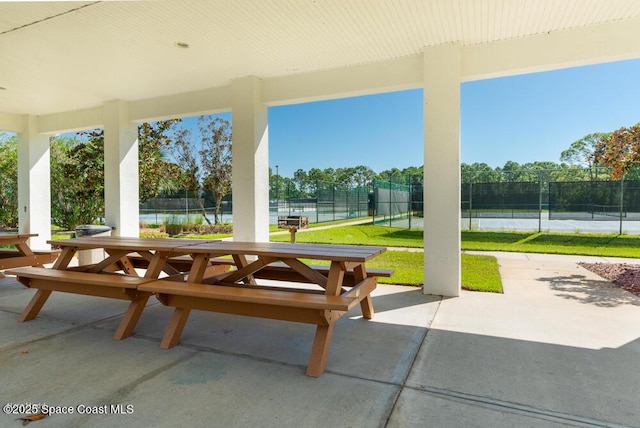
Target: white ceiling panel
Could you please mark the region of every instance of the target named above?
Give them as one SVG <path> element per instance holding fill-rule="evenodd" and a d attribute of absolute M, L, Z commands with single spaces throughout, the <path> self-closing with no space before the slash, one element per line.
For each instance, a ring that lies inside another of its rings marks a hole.
<path fill-rule="evenodd" d="M 425 47 L 454 42 L 467 46 L 494 42 L 636 18 L 640 16 L 640 2 L 636 0 L 267 0 L 193 0 L 159 1 L 86 2 L 0 2 L 0 88 L 0 113 L 45 114 L 98 106 L 111 99 L 137 100 L 225 85 L 233 79 L 251 75 L 268 78 L 333 69 L 390 60 L 420 54 Z M 176 43 L 187 43 L 189 48 L 180 48 Z"/>

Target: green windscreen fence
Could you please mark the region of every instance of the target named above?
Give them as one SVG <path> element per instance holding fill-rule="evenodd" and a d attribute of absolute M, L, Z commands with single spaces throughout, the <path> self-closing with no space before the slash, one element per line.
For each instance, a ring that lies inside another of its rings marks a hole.
<path fill-rule="evenodd" d="M 549 182 L 549 219 L 602 220 L 615 220 L 621 218 L 640 219 L 640 181 L 635 180 L 627 181 L 601 181 L 579 182 Z"/>
<path fill-rule="evenodd" d="M 405 184 L 392 182 L 385 180 L 373 180 L 373 191 L 370 197 L 370 213 L 373 217 L 374 223 L 395 227 L 406 228 L 423 228 L 423 188 L 422 183 Z M 407 182 L 412 181 L 408 178 Z"/>
<path fill-rule="evenodd" d="M 541 188 L 539 182 L 492 182 L 490 183 L 464 183 L 461 188 L 461 213 L 463 217 L 508 218 L 538 218 L 541 201 Z"/>

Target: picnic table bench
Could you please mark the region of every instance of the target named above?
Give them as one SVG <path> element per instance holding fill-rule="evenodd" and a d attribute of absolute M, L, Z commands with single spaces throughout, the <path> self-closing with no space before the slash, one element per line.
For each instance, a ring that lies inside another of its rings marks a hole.
<path fill-rule="evenodd" d="M 26 287 L 39 290 L 20 316 L 19 321 L 29 321 L 35 318 L 48 298 L 52 291 L 128 300 L 132 302 L 114 335 L 114 339 L 121 339 L 130 336 L 144 307 L 152 293 L 139 290 L 139 286 L 145 283 L 154 281 L 154 278 L 144 278 L 132 276 L 113 274 L 99 274 L 67 270 L 49 269 L 38 267 L 23 267 L 8 271 L 9 274 L 16 275 L 18 281 Z"/>

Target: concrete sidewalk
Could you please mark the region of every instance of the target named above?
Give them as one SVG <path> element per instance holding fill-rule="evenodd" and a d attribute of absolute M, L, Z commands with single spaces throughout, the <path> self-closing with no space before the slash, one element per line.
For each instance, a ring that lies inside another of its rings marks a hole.
<path fill-rule="evenodd" d="M 306 325 L 193 311 L 179 346 L 165 351 L 158 346 L 172 310 L 153 302 L 147 307 L 134 336 L 122 341 L 110 340 L 127 302 L 55 293 L 36 320 L 21 324 L 15 320 L 34 292 L 18 286 L 11 278 L 0 279 L 0 399 L 3 404 L 43 403 L 74 408 L 74 414 L 52 416 L 33 423 L 32 427 L 107 427 L 178 426 L 299 427 L 303 426 L 386 427 L 640 426 L 640 298 L 620 290 L 575 264 L 594 258 L 498 253 L 505 294 L 463 292 L 460 298 L 447 299 L 423 295 L 418 288 L 380 285 L 374 294 L 375 319 L 365 322 L 356 310 L 337 323 L 326 373 L 317 379 L 304 376 L 314 328 Z M 16 415 L 0 414 L 0 427 L 22 426 Z M 77 414 L 88 409 L 107 414 Z"/>

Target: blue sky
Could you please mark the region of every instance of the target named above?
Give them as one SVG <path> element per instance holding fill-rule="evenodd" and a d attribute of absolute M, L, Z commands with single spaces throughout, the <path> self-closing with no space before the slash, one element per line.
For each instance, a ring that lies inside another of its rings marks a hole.
<path fill-rule="evenodd" d="M 605 132 L 640 122 L 640 60 L 627 61 L 464 83 L 461 92 L 461 161 L 466 163 L 483 162 L 493 167 L 500 166 L 510 160 L 522 163 L 537 161 L 559 161 L 560 153 L 573 142 L 592 132 Z M 423 165 L 422 90 L 414 90 L 383 94 L 269 108 L 269 130 L 270 164 L 274 171 L 277 164 L 281 175 L 291 177 L 294 171 L 300 168 L 306 171 L 315 167 L 322 169 L 366 165 L 378 172 L 388 169 Z"/>
<path fill-rule="evenodd" d="M 640 59 L 619 62 L 463 83 L 461 90 L 461 161 L 465 163 L 483 162 L 493 167 L 502 166 L 509 160 L 522 164 L 537 161 L 559 162 L 560 153 L 577 140 L 593 132 L 606 132 L 640 123 Z M 296 169 L 335 168 L 365 165 L 378 172 L 396 167 L 400 169 L 423 165 L 423 127 L 422 90 L 413 90 L 269 108 L 269 145 L 270 165 L 275 173 L 276 164 L 282 176 L 292 177 Z M 195 124 L 195 118 L 189 118 L 186 123 Z M 227 113 L 219 116 L 230 119 L 231 115 Z"/>

